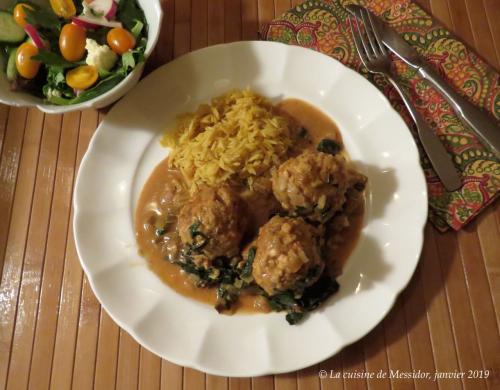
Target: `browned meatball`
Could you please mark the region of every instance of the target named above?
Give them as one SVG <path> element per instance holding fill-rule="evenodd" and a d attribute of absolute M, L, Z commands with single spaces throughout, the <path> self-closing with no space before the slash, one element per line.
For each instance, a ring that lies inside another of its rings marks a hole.
<path fill-rule="evenodd" d="M 253 264 L 252 274 L 256 283 L 270 295 L 289 290 L 293 290 L 300 296 L 305 287 L 312 285 L 320 276 L 325 266 L 324 262 L 321 257 L 316 228 L 310 225 L 301 218 L 292 218 L 275 216 L 260 229 L 256 244 L 256 254 Z"/>
<path fill-rule="evenodd" d="M 339 155 L 332 155 L 320 152 L 306 151 L 301 154 L 284 162 L 273 175 L 273 193 L 284 209 L 295 215 L 306 216 L 309 220 L 323 222 L 343 207 L 346 199 L 346 192 L 348 188 L 350 172 L 347 167 L 345 159 Z"/>
<path fill-rule="evenodd" d="M 179 214 L 178 227 L 181 240 L 183 244 L 197 247 L 207 260 L 211 260 L 221 256 L 231 257 L 239 253 L 239 245 L 243 236 L 246 225 L 246 221 L 243 203 L 239 195 L 226 185 L 217 189 L 209 187 L 203 187 L 184 205 Z"/>

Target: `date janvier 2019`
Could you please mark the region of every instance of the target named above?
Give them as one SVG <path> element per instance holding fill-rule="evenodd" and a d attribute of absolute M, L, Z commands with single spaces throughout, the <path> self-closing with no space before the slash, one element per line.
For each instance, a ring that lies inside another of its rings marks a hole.
<path fill-rule="evenodd" d="M 468 370 L 464 372 L 457 371 L 443 372 L 429 372 L 418 370 L 411 371 L 391 370 L 386 371 L 380 370 L 376 372 L 364 371 L 352 371 L 340 372 L 332 370 L 329 371 L 323 370 L 319 372 L 320 378 L 343 379 L 372 379 L 376 378 L 385 379 L 423 379 L 428 380 L 451 379 L 484 379 L 488 378 L 490 374 L 490 370 Z"/>

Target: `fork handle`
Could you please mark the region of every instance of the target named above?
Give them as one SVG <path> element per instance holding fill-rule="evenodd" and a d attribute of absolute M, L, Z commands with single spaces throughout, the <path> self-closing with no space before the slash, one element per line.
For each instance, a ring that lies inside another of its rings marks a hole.
<path fill-rule="evenodd" d="M 416 125 L 419 137 L 422 145 L 436 173 L 447 190 L 452 191 L 459 189 L 462 185 L 461 178 L 454 165 L 451 158 L 438 137 L 434 132 L 429 125 L 414 107 L 409 97 L 392 76 L 388 75 L 388 79 L 400 95 L 403 101 L 414 121 Z"/>
<path fill-rule="evenodd" d="M 493 118 L 473 105 L 454 90 L 451 86 L 444 82 L 442 78 L 428 65 L 424 65 L 417 70 L 421 76 L 432 84 L 443 96 L 453 108 L 455 112 L 460 118 L 465 123 L 474 131 L 484 145 L 493 152 L 496 157 L 500 159 L 500 129 Z"/>

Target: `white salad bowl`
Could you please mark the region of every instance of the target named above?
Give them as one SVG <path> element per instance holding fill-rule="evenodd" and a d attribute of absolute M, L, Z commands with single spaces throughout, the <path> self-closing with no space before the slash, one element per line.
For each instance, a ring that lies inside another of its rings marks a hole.
<path fill-rule="evenodd" d="M 12 106 L 21 107 L 36 107 L 46 113 L 55 114 L 59 114 L 92 108 L 97 109 L 107 106 L 121 98 L 135 86 L 141 77 L 144 67 L 145 61 L 135 67 L 122 82 L 107 92 L 95 98 L 82 103 L 72 105 L 62 106 L 46 103 L 43 98 L 40 98 L 25 92 L 17 92 L 11 91 L 6 75 L 4 66 L 0 74 L 0 103 Z M 145 51 L 146 62 L 152 52 L 158 40 L 160 32 L 163 14 L 160 2 L 160 0 L 136 0 L 143 10 L 148 24 L 148 40 Z M 15 1 L 13 0 L 0 0 L 0 9 L 5 10 Z M 33 2 L 50 7 L 48 0 L 35 0 Z"/>

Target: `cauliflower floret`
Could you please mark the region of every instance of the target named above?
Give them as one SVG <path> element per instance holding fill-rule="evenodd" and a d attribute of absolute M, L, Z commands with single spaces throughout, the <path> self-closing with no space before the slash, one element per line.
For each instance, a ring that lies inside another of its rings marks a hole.
<path fill-rule="evenodd" d="M 86 49 L 88 53 L 86 60 L 87 65 L 95 66 L 99 70 L 110 71 L 116 63 L 119 57 L 111 50 L 109 46 L 105 45 L 99 45 L 95 40 L 91 39 L 86 39 Z"/>
<path fill-rule="evenodd" d="M 46 93 L 46 98 L 49 99 L 53 97 L 57 97 L 58 98 L 62 97 L 61 92 L 58 90 L 54 88 L 49 88 Z"/>

